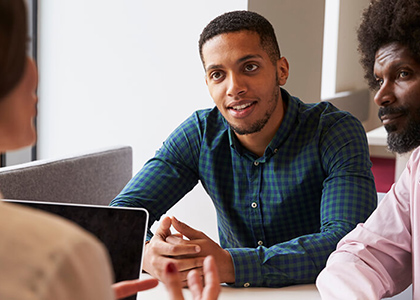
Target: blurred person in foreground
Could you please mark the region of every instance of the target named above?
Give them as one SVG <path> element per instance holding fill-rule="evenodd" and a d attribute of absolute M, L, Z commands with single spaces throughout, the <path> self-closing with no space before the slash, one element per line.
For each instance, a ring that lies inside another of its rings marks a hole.
<path fill-rule="evenodd" d="M 125 281 L 114 284 L 111 266 L 107 251 L 98 239 L 71 222 L 43 212 L 0 201 L 0 299 L 5 300 L 17 299 L 22 300 L 91 300 L 95 299 L 108 300 L 120 299 L 155 286 L 159 283 L 154 279 Z M 27 31 L 26 9 L 23 0 L 0 0 L 0 153 L 34 144 L 36 138 L 34 123 L 37 102 L 36 91 L 38 76 L 34 61 L 26 55 Z M 204 275 L 206 282 L 204 290 L 197 272 L 191 274 L 188 279 L 194 299 L 212 300 L 217 298 L 220 288 L 213 257 L 206 257 Z M 173 300 L 183 299 L 179 274 L 174 264 L 167 264 L 163 280 L 166 284 L 169 292 L 168 297 Z"/>

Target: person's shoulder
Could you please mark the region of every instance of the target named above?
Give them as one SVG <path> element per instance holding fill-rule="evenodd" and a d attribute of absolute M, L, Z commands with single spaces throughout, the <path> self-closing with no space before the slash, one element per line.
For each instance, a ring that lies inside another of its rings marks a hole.
<path fill-rule="evenodd" d="M 216 107 L 212 108 L 197 110 L 195 111 L 174 130 L 170 135 L 165 142 L 166 145 L 172 145 L 176 147 L 175 145 L 186 144 L 180 141 L 188 140 L 187 144 L 195 143 L 197 145 L 201 143 L 205 136 L 208 138 L 210 136 L 218 135 L 221 131 L 225 131 L 226 125 L 222 115 L 221 115 Z"/>
<path fill-rule="evenodd" d="M 83 235 L 88 232 L 86 232 L 77 225 L 67 220 L 52 214 L 32 208 L 26 207 L 22 205 L 10 203 L 5 203 L 1 202 L 0 207 L 0 214 L 7 214 L 9 218 L 13 220 L 17 226 L 21 226 L 26 227 L 28 223 L 28 220 L 32 222 L 38 226 L 33 226 L 33 230 L 38 230 L 38 228 L 44 230 L 48 230 L 52 233 L 58 231 L 65 231 L 71 234 L 79 235 Z"/>
<path fill-rule="evenodd" d="M 314 123 L 316 121 L 326 126 L 330 126 L 338 122 L 349 125 L 353 127 L 361 127 L 362 125 L 360 121 L 350 113 L 339 109 L 329 102 L 327 101 L 322 101 L 315 103 L 305 103 L 299 100 L 299 110 L 300 118 L 310 120 Z"/>
<path fill-rule="evenodd" d="M 81 244 L 92 245 L 99 249 L 103 248 L 102 243 L 93 235 L 76 224 L 58 216 L 32 208 L 22 206 L 17 204 L 6 203 L 0 202 L 0 219 L 4 220 L 0 222 L 0 232 L 8 231 L 10 235 L 12 232 L 19 233 L 20 238 L 24 236 L 26 239 L 21 242 L 29 244 L 36 249 L 49 248 L 49 249 L 62 247 L 67 248 L 74 244 Z M 14 238 L 11 234 L 9 238 Z"/>
<path fill-rule="evenodd" d="M 222 128 L 226 128 L 226 122 L 221 114 L 217 108 L 218 107 L 209 108 L 205 109 L 197 110 L 190 116 L 184 124 L 188 124 L 189 127 L 193 124 L 198 126 L 202 130 L 200 131 L 205 131 L 209 129 Z"/>
<path fill-rule="evenodd" d="M 222 116 L 216 106 L 212 108 L 209 108 L 197 110 L 190 116 L 196 118 L 202 122 L 217 121 L 221 121 L 223 117 Z"/>
<path fill-rule="evenodd" d="M 417 166 L 418 165 L 420 164 L 420 147 L 416 147 L 418 148 L 415 148 L 412 152 L 410 156 L 410 161 L 416 162 Z M 404 154 L 407 155 L 409 154 Z"/>
<path fill-rule="evenodd" d="M 14 204 L 0 202 L 0 233 L 3 242 L 8 247 L 0 247 L 0 264 L 2 268 L 0 272 L 0 282 L 5 283 L 0 286 L 0 294 L 4 295 L 11 292 L 16 294 L 15 288 L 19 287 L 20 293 L 25 293 L 30 286 L 39 289 L 40 295 L 46 295 L 59 278 L 58 272 L 65 271 L 72 275 L 80 275 L 72 268 L 74 263 L 79 263 L 81 272 L 92 273 L 87 265 L 80 266 L 93 260 L 91 267 L 102 269 L 103 276 L 112 279 L 112 274 L 110 270 L 106 272 L 106 268 L 109 268 L 109 259 L 105 248 L 98 239 L 75 224 L 52 214 Z M 44 275 L 38 278 L 31 278 L 35 272 Z M 85 252 L 86 259 L 82 261 L 80 254 Z M 26 282 L 22 282 L 21 278 L 27 278 Z"/>
<path fill-rule="evenodd" d="M 350 115 L 348 112 L 341 110 L 336 107 L 331 103 L 327 101 L 319 101 L 321 102 L 311 103 L 306 103 L 300 102 L 302 103 L 301 108 L 304 111 L 310 111 L 311 113 L 315 113 L 320 115 L 321 116 L 325 117 L 326 116 L 332 116 L 336 118 L 343 117 Z"/>

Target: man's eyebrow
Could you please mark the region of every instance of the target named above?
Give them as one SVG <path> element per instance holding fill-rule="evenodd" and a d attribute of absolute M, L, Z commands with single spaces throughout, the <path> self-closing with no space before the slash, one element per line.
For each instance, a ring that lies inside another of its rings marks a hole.
<path fill-rule="evenodd" d="M 393 61 L 395 62 L 391 64 L 391 67 L 395 69 L 398 69 L 402 67 L 411 67 L 413 63 L 409 61 L 405 60 L 396 60 L 398 61 Z"/>
<path fill-rule="evenodd" d="M 256 55 L 251 54 L 240 58 L 237 60 L 237 64 L 239 64 L 243 62 L 251 59 L 255 59 L 257 58 L 261 59 L 262 57 L 261 55 L 255 54 Z M 208 66 L 205 69 L 207 72 L 211 70 L 219 69 L 223 68 L 223 65 L 221 64 L 212 64 Z"/>
<path fill-rule="evenodd" d="M 220 64 L 219 65 L 215 64 L 213 64 L 208 66 L 207 66 L 205 70 L 208 71 L 222 68 L 224 66 Z"/>

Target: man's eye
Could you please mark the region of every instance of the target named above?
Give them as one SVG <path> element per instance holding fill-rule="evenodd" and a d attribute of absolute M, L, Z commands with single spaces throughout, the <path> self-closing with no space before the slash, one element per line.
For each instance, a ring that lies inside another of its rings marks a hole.
<path fill-rule="evenodd" d="M 383 80 L 383 79 L 378 78 L 377 77 L 376 82 L 379 87 L 382 86 L 384 81 Z"/>
<path fill-rule="evenodd" d="M 211 79 L 216 80 L 220 80 L 218 79 L 222 78 L 222 73 L 220 72 L 212 72 L 210 75 Z"/>
<path fill-rule="evenodd" d="M 258 69 L 258 65 L 254 64 L 247 64 L 245 67 L 245 69 L 247 72 L 251 72 L 257 69 Z"/>
<path fill-rule="evenodd" d="M 399 78 L 403 78 L 408 76 L 410 74 L 406 71 L 401 71 L 399 74 Z"/>

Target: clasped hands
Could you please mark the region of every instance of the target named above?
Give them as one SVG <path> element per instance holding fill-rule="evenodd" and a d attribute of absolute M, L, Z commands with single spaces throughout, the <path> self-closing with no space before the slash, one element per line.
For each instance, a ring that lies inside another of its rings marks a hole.
<path fill-rule="evenodd" d="M 229 253 L 208 237 L 202 232 L 196 230 L 175 218 L 165 217 L 161 222 L 154 236 L 145 247 L 144 266 L 144 270 L 154 277 L 164 282 L 165 267 L 169 264 L 173 264 L 180 273 L 180 278 L 183 286 L 187 286 L 188 273 L 192 271 L 202 278 L 203 274 L 203 265 L 205 257 L 211 255 L 215 261 L 218 268 L 219 282 L 234 283 L 234 269 L 232 259 Z M 178 233 L 172 234 L 171 229 L 171 225 Z"/>

